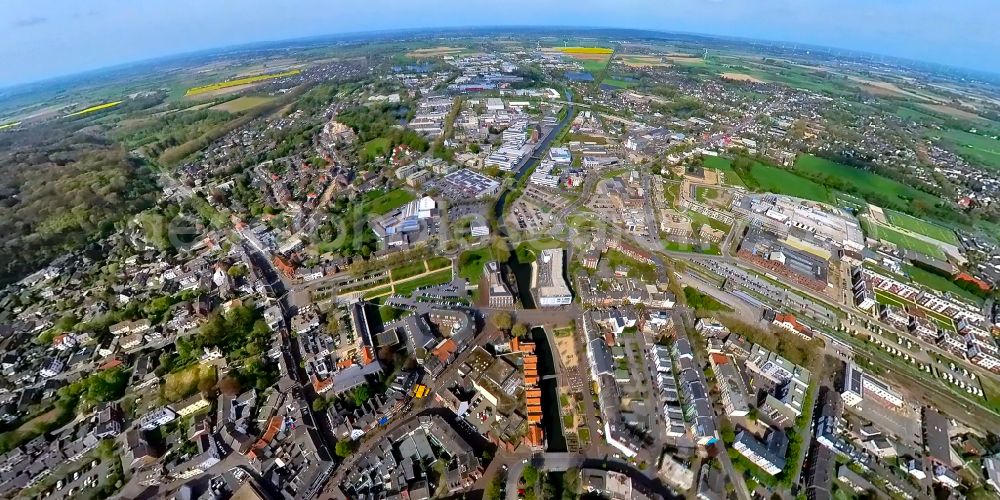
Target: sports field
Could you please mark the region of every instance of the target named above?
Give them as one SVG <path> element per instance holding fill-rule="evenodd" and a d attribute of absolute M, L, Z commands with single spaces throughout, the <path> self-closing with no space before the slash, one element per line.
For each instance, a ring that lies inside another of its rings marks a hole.
<path fill-rule="evenodd" d="M 948 228 L 916 218 L 906 214 L 892 210 L 884 209 L 888 221 L 893 225 L 940 241 L 954 245 L 958 245 L 959 241 L 954 231 Z"/>
<path fill-rule="evenodd" d="M 866 217 L 861 219 L 862 225 L 867 235 L 872 238 L 890 243 L 902 249 L 908 249 L 941 260 L 946 260 L 947 256 L 938 246 L 903 233 L 889 227 L 878 225 Z"/>

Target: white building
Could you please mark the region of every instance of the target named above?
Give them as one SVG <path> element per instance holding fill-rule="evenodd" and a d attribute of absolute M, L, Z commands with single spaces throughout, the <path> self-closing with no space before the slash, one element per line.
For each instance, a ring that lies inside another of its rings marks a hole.
<path fill-rule="evenodd" d="M 572 303 L 572 295 L 563 275 L 563 251 L 560 247 L 556 249 L 545 249 L 540 251 L 538 259 L 532 263 L 532 289 L 536 291 L 539 307 L 547 307 L 565 305 Z"/>

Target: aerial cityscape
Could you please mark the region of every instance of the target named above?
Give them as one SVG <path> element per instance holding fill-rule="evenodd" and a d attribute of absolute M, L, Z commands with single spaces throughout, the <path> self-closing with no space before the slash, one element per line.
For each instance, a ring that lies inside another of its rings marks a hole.
<path fill-rule="evenodd" d="M 0 89 L 0 497 L 40 499 L 677 499 L 998 499 L 1000 491 L 1000 74 L 845 49 L 694 34 L 609 28 L 513 27 L 388 31 L 271 42 L 194 52 Z"/>

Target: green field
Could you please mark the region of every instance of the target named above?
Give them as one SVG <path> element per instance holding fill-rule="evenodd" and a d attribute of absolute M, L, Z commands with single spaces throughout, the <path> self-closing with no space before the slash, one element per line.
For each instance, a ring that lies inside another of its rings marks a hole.
<path fill-rule="evenodd" d="M 378 157 L 388 155 L 391 144 L 389 138 L 380 137 L 365 143 L 363 151 L 366 158 L 370 160 Z"/>
<path fill-rule="evenodd" d="M 912 216 L 896 211 L 885 209 L 884 212 L 888 220 L 892 225 L 947 243 L 954 245 L 958 245 L 959 241 L 954 231 L 948 228 L 916 218 Z"/>
<path fill-rule="evenodd" d="M 403 189 L 398 189 L 385 193 L 375 191 L 366 194 L 365 209 L 367 212 L 380 215 L 386 213 L 407 203 L 416 199 L 416 196 L 412 193 Z"/>
<path fill-rule="evenodd" d="M 595 79 L 599 78 L 599 74 L 604 71 L 608 64 L 610 57 L 604 61 L 584 60 L 576 60 L 584 69 L 584 71 L 592 73 L 594 75 Z"/>
<path fill-rule="evenodd" d="M 713 200 L 718 198 L 720 193 L 717 189 L 700 186 L 696 188 L 696 197 L 697 201 L 702 202 L 709 200 Z"/>
<path fill-rule="evenodd" d="M 618 79 L 610 78 L 606 78 L 600 83 L 617 88 L 625 89 L 633 87 L 637 85 L 637 83 Z"/>
<path fill-rule="evenodd" d="M 793 172 L 776 167 L 756 162 L 751 169 L 751 173 L 754 179 L 759 184 L 760 190 L 823 202 L 830 202 L 832 198 L 829 189 L 822 185 L 813 181 L 794 174 Z"/>
<path fill-rule="evenodd" d="M 705 156 L 703 160 L 703 167 L 714 169 L 721 171 L 724 175 L 723 184 L 731 186 L 746 187 L 744 182 L 732 167 L 732 161 L 727 158 L 716 156 Z"/>
<path fill-rule="evenodd" d="M 838 191 L 833 192 L 837 206 L 844 207 L 849 207 L 858 212 L 865 210 L 868 204 L 864 199 L 845 193 Z"/>
<path fill-rule="evenodd" d="M 209 109 L 232 113 L 237 113 L 258 107 L 273 101 L 274 98 L 257 96 L 244 96 L 213 106 Z"/>
<path fill-rule="evenodd" d="M 925 286 L 942 292 L 946 292 L 975 304 L 982 305 L 983 299 L 964 289 L 948 278 L 944 277 L 908 264 L 903 266 L 906 274 L 915 282 Z"/>
<path fill-rule="evenodd" d="M 800 155 L 796 160 L 794 167 L 796 172 L 838 179 L 847 185 L 857 189 L 857 193 L 867 198 L 882 198 L 908 205 L 911 200 L 921 200 L 933 207 L 940 201 L 937 197 L 896 181 L 871 172 L 810 155 Z"/>
<path fill-rule="evenodd" d="M 978 164 L 996 170 L 1000 170 L 1000 140 L 994 138 L 957 129 L 950 128 L 936 133 L 943 140 L 953 146 L 961 156 L 972 163 Z"/>
<path fill-rule="evenodd" d="M 916 238 L 888 227 L 879 225 L 867 218 L 862 218 L 861 221 L 866 234 L 870 237 L 893 244 L 900 248 L 910 250 L 941 260 L 946 260 L 947 256 L 938 246 Z"/>
<path fill-rule="evenodd" d="M 423 260 L 418 260 L 420 261 L 411 262 L 389 270 L 392 281 L 397 281 L 424 273 L 426 270 Z"/>
<path fill-rule="evenodd" d="M 486 263 L 493 259 L 491 249 L 489 246 L 476 250 L 471 250 L 463 252 L 459 258 L 459 275 L 474 284 L 478 283 L 483 274 L 484 267 Z"/>
<path fill-rule="evenodd" d="M 452 269 L 444 269 L 409 281 L 395 285 L 395 294 L 404 296 L 408 296 L 418 288 L 443 284 L 449 282 L 452 278 Z"/>

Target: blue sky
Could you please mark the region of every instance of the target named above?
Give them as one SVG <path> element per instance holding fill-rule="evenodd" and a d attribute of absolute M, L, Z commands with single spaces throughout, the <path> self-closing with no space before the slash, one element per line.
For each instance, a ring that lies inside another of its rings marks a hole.
<path fill-rule="evenodd" d="M 0 87 L 155 57 L 247 42 L 383 29 L 458 26 L 545 25 L 620 27 L 692 32 L 798 42 L 855 49 L 996 72 L 1000 72 L 1000 38 L 994 31 L 1000 17 L 1000 2 L 993 0 L 510 0 L 484 2 L 475 0 L 86 0 L 3 0 L 0 18 Z"/>

